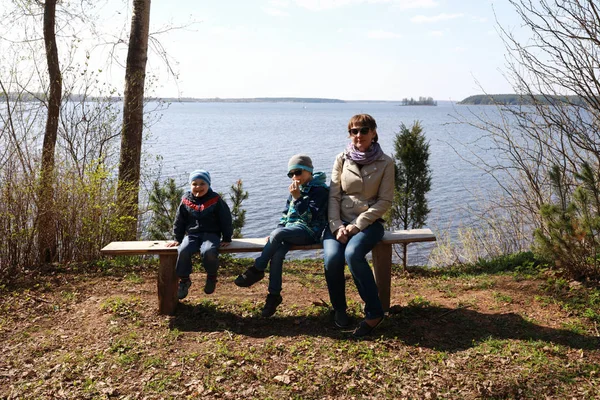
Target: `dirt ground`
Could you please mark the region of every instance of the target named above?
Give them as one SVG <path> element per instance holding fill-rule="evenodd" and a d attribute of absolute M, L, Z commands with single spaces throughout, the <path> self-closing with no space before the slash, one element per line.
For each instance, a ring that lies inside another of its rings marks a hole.
<path fill-rule="evenodd" d="M 157 314 L 156 268 L 129 268 L 122 271 L 68 269 L 36 277 L 33 284 L 3 290 L 0 305 L 0 399 L 91 399 L 236 398 L 277 399 L 449 398 L 462 399 L 487 398 L 600 398 L 600 359 L 598 327 L 590 320 L 577 315 L 543 290 L 544 280 L 516 278 L 513 274 L 465 276 L 455 278 L 397 274 L 393 279 L 391 312 L 372 339 L 359 341 L 351 339 L 351 331 L 339 331 L 331 322 L 328 295 L 320 262 L 286 265 L 282 304 L 272 319 L 259 317 L 266 293 L 267 279 L 243 290 L 232 283 L 238 271 L 223 270 L 214 295 L 203 294 L 203 273 L 192 274 L 193 283 L 188 298 L 181 302 L 174 317 Z M 347 290 L 351 314 L 356 324 L 360 321 L 362 304 L 351 279 L 347 274 Z M 572 291 L 585 290 L 574 285 Z"/>

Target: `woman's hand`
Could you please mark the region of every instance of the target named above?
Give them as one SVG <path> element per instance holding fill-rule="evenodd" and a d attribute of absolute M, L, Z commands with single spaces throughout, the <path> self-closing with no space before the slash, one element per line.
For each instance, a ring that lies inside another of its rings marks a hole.
<path fill-rule="evenodd" d="M 175 247 L 179 245 L 180 243 L 176 241 L 173 241 L 169 242 L 164 246 L 169 247 Z"/>
<path fill-rule="evenodd" d="M 289 187 L 289 191 L 293 198 L 296 199 L 300 198 L 301 196 L 300 187 L 299 189 L 300 184 L 299 181 L 295 180 L 292 180 L 292 182 Z"/>
<path fill-rule="evenodd" d="M 346 230 L 349 236 L 351 236 L 355 235 L 360 232 L 360 229 L 354 225 L 350 224 L 346 226 Z"/>
<path fill-rule="evenodd" d="M 221 242 L 220 245 L 220 247 L 227 247 L 232 243 L 230 242 Z"/>
<path fill-rule="evenodd" d="M 347 243 L 349 239 L 349 236 L 345 227 L 343 226 L 339 228 L 335 233 L 336 240 L 343 244 Z"/>

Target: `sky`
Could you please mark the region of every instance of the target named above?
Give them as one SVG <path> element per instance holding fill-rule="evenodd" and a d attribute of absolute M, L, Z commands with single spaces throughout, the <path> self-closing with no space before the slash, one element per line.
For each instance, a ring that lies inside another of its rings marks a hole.
<path fill-rule="evenodd" d="M 506 0 L 223 0 L 216 1 L 152 1 L 151 30 L 158 30 L 170 23 L 197 22 L 188 28 L 165 35 L 163 44 L 177 64 L 175 69 L 179 72 L 178 89 L 173 82 L 156 90 L 165 95 L 203 98 L 292 97 L 313 97 L 349 100 L 399 100 L 412 97 L 432 97 L 436 100 L 459 101 L 472 94 L 514 92 L 506 77 L 506 49 L 498 33 L 498 23 L 510 29 L 520 24 L 512 5 Z"/>
<path fill-rule="evenodd" d="M 332 98 L 346 100 L 401 100 L 405 98 L 431 97 L 437 100 L 459 101 L 473 94 L 513 93 L 512 87 L 506 77 L 506 50 L 498 31 L 498 24 L 512 31 L 520 22 L 509 0 L 182 0 L 156 1 L 151 2 L 151 50 L 148 62 L 148 79 L 151 83 L 150 95 L 162 97 L 230 98 L 278 97 Z M 100 11 L 99 24 L 101 28 L 126 38 L 130 23 L 132 0 L 105 0 Z M 106 79 L 117 87 L 123 87 L 124 68 L 118 65 L 103 69 Z M 165 51 L 177 80 L 171 75 L 157 49 Z M 106 48 L 103 53 L 97 51 L 91 60 L 106 58 Z M 124 62 L 127 47 L 123 43 L 119 51 Z"/>

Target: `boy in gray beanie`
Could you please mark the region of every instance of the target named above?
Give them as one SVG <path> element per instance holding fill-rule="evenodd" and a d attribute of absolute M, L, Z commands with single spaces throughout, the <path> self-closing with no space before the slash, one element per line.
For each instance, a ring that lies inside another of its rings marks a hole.
<path fill-rule="evenodd" d="M 321 172 L 313 173 L 313 167 L 312 160 L 307 155 L 299 154 L 291 157 L 288 163 L 287 174 L 292 181 L 288 188 L 290 194 L 277 227 L 269 236 L 261 254 L 255 261 L 254 265 L 235 279 L 235 285 L 242 287 L 249 287 L 263 278 L 268 264 L 270 264 L 268 294 L 262 312 L 262 317 L 270 317 L 275 313 L 278 306 L 283 301 L 280 293 L 282 289 L 282 267 L 285 256 L 292 245 L 306 245 L 320 242 L 322 233 L 327 223 L 327 207 L 329 190 L 325 182 L 326 178 L 325 174 Z"/>
<path fill-rule="evenodd" d="M 215 192 L 210 188 L 211 182 L 210 172 L 202 169 L 198 169 L 189 174 L 190 190 L 183 195 L 175 218 L 173 230 L 175 237 L 175 241 L 168 243 L 168 247 L 178 246 L 178 256 L 176 266 L 176 272 L 180 280 L 178 290 L 178 298 L 182 299 L 186 297 L 191 284 L 190 275 L 192 271 L 192 257 L 195 253 L 200 252 L 203 266 L 207 274 L 204 292 L 209 295 L 214 292 L 217 280 L 218 260 L 218 249 L 229 245 L 232 240 L 233 228 L 230 210 L 226 202 Z"/>

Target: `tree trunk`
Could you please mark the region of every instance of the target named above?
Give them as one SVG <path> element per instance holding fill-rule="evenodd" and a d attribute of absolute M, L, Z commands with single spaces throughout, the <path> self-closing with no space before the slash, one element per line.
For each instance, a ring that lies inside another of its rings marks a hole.
<path fill-rule="evenodd" d="M 55 260 L 57 255 L 57 244 L 55 228 L 54 185 L 55 154 L 62 89 L 62 79 L 59 64 L 58 53 L 55 32 L 56 0 L 46 0 L 44 7 L 44 18 L 43 33 L 49 77 L 48 111 L 42 153 L 42 159 L 38 197 L 38 230 L 39 258 L 41 262 L 51 262 Z"/>
<path fill-rule="evenodd" d="M 144 91 L 148 46 L 150 11 L 150 0 L 133 0 L 133 10 L 131 28 L 126 67 L 123 118 L 119 172 L 119 180 L 118 195 L 122 216 L 129 218 L 127 224 L 123 240 L 135 240 L 137 236 L 138 204 L 138 198 L 141 163 L 141 153 L 143 129 L 143 111 Z"/>

